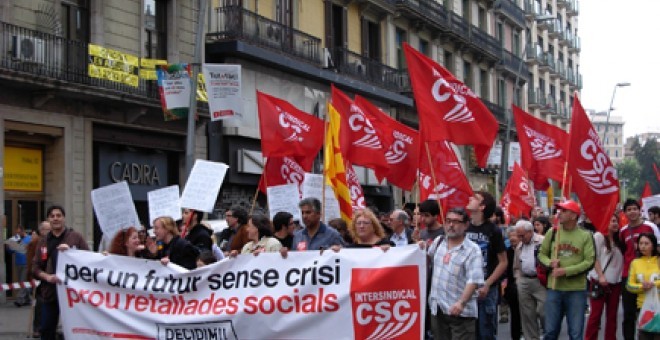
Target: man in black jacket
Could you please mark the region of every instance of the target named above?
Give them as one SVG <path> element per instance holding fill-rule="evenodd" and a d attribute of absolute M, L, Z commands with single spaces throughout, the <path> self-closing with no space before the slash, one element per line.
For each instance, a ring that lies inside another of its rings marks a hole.
<path fill-rule="evenodd" d="M 203 216 L 203 212 L 190 209 L 184 209 L 183 214 L 183 224 L 187 231 L 185 231 L 184 238 L 194 246 L 201 252 L 212 250 L 212 231 L 203 224 L 201 223 Z M 194 226 L 186 228 L 188 224 Z"/>

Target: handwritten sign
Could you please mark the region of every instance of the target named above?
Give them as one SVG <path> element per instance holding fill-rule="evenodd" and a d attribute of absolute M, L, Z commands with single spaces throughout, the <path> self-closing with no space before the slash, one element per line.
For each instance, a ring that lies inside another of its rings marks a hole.
<path fill-rule="evenodd" d="M 157 218 L 163 216 L 169 216 L 178 221 L 182 216 L 179 198 L 179 185 L 173 185 L 148 192 L 148 200 L 150 223 L 154 221 Z"/>
<path fill-rule="evenodd" d="M 307 173 L 305 173 L 305 177 L 302 186 L 303 198 L 314 197 L 322 201 L 324 206 L 322 207 L 323 219 L 325 223 L 333 219 L 341 217 L 339 207 L 339 203 L 332 188 L 328 185 L 325 186 L 325 200 L 322 200 L 323 195 L 323 175 Z"/>
<path fill-rule="evenodd" d="M 300 210 L 298 205 L 300 201 L 300 196 L 297 184 L 284 184 L 286 185 L 273 186 L 267 188 L 268 203 L 271 221 L 277 212 L 287 212 L 292 214 L 294 220 L 301 220 Z"/>
<path fill-rule="evenodd" d="M 197 159 L 193 167 L 181 197 L 181 207 L 206 212 L 212 212 L 221 186 L 224 180 L 228 167 L 226 164 L 222 163 Z"/>
<path fill-rule="evenodd" d="M 117 231 L 132 226 L 139 227 L 140 223 L 133 201 L 128 185 L 126 181 L 120 182 L 92 190 L 91 195 L 94 210 L 100 227 L 105 234 L 113 234 Z"/>

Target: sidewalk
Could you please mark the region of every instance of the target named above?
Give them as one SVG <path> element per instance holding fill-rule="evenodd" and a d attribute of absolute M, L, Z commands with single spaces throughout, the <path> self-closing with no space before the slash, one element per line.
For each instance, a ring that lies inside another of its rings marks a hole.
<path fill-rule="evenodd" d="M 28 324 L 31 320 L 31 314 L 32 309 L 30 306 L 26 306 L 18 308 L 13 304 L 14 300 L 9 298 L 6 303 L 0 305 L 0 340 L 6 340 L 25 339 L 28 334 Z"/>

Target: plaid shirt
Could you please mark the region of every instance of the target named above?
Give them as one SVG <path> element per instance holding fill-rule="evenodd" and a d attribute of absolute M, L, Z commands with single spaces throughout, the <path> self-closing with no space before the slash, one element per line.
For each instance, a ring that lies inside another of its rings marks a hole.
<path fill-rule="evenodd" d="M 437 316 L 437 311 L 438 305 L 444 314 L 448 314 L 451 306 L 458 302 L 467 284 L 476 284 L 480 286 L 484 284 L 483 271 L 483 259 L 479 246 L 465 237 L 463 243 L 449 250 L 447 248 L 447 242 L 438 237 L 428 249 L 428 255 L 432 258 L 433 264 L 433 270 L 431 288 L 429 296 L 429 306 L 432 314 Z M 472 297 L 466 304 L 460 316 L 463 317 L 472 317 L 476 318 L 478 315 L 477 304 L 477 293 L 475 292 Z M 446 259 L 449 263 L 445 264 Z M 449 257 L 447 260 L 445 256 Z"/>

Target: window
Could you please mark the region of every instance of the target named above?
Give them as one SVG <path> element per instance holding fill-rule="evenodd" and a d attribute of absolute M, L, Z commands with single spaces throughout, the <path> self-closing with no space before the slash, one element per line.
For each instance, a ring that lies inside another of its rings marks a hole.
<path fill-rule="evenodd" d="M 452 53 L 448 51 L 445 51 L 444 54 L 444 65 L 445 67 L 450 73 L 455 74 L 455 69 L 454 58 Z"/>
<path fill-rule="evenodd" d="M 486 99 L 489 97 L 489 83 L 488 74 L 486 70 L 482 69 L 480 69 L 480 80 L 479 78 L 480 84 L 480 94 L 479 94 L 481 98 Z"/>
<path fill-rule="evenodd" d="M 540 78 L 539 81 L 540 94 L 541 96 L 545 96 L 546 90 L 546 84 L 544 79 Z"/>
<path fill-rule="evenodd" d="M 363 55 L 373 60 L 380 62 L 381 58 L 381 39 L 380 26 L 378 23 L 367 20 L 364 18 L 362 18 L 363 22 L 362 23 L 362 43 Z"/>
<path fill-rule="evenodd" d="M 419 42 L 419 52 L 427 56 L 429 56 L 429 42 L 423 39 L 420 39 Z"/>
<path fill-rule="evenodd" d="M 514 98 L 514 104 L 517 106 L 522 107 L 522 88 L 518 87 L 517 88 L 514 84 L 514 95 L 513 100 Z"/>
<path fill-rule="evenodd" d="M 284 25 L 289 27 L 293 27 L 292 9 L 293 5 L 292 4 L 292 0 L 278 0 L 276 3 L 276 21 Z"/>
<path fill-rule="evenodd" d="M 480 29 L 486 32 L 488 31 L 487 26 L 487 20 L 486 11 L 483 7 L 479 6 L 478 9 L 478 20 L 479 18 L 478 26 Z"/>
<path fill-rule="evenodd" d="M 499 41 L 501 46 L 503 47 L 505 46 L 504 37 L 504 28 L 503 23 L 498 21 L 497 23 L 496 38 Z"/>
<path fill-rule="evenodd" d="M 498 82 L 498 104 L 503 107 L 506 107 L 507 100 L 506 99 L 506 83 L 504 79 L 499 79 Z"/>
<path fill-rule="evenodd" d="M 615 137 L 614 142 L 614 144 L 618 145 L 618 137 Z"/>
<path fill-rule="evenodd" d="M 464 61 L 463 66 L 463 83 L 471 89 L 473 88 L 472 69 L 471 63 Z"/>
<path fill-rule="evenodd" d="M 407 68 L 407 66 L 403 50 L 403 43 L 407 41 L 407 35 L 406 31 L 402 29 L 397 27 L 395 35 L 396 35 L 397 61 L 397 65 L 398 69 L 402 70 Z"/>
<path fill-rule="evenodd" d="M 617 150 L 619 149 L 615 150 L 615 157 L 617 157 L 618 159 L 619 155 L 619 150 Z"/>
<path fill-rule="evenodd" d="M 158 59 L 167 59 L 167 1 L 155 1 L 151 3 L 154 5 L 154 9 L 145 1 L 145 28 L 146 32 L 145 51 L 145 55 L 147 58 Z"/>
<path fill-rule="evenodd" d="M 517 31 L 513 31 L 512 36 L 512 53 L 517 56 L 521 57 L 521 43 L 520 38 L 521 40 L 520 33 Z"/>
<path fill-rule="evenodd" d="M 462 10 L 463 18 L 469 22 L 470 23 L 471 23 L 470 16 L 470 5 L 469 7 L 470 1 L 468 0 L 462 0 Z"/>

